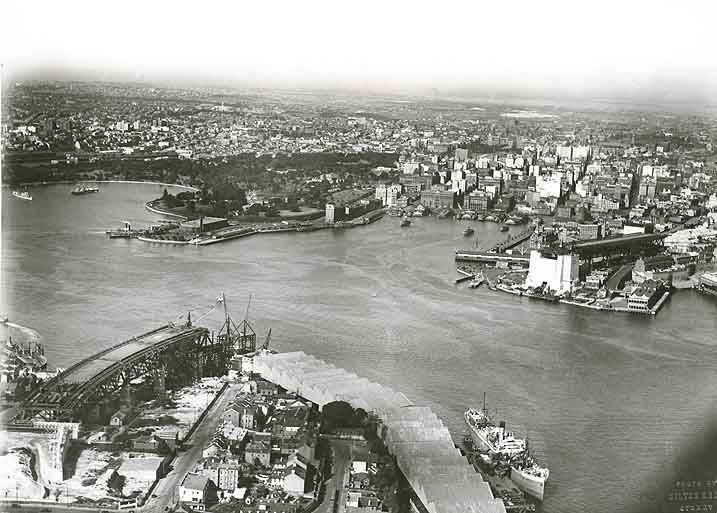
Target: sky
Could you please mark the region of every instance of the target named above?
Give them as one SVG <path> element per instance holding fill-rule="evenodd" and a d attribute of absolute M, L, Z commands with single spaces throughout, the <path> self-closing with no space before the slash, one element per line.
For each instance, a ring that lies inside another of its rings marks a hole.
<path fill-rule="evenodd" d="M 315 0 L 203 1 L 49 1 L 3 0 L 0 5 L 0 56 L 6 75 L 15 78 L 79 78 L 184 81 L 233 84 L 244 86 L 312 87 L 411 93 L 433 91 L 464 94 L 627 98 L 666 101 L 717 102 L 717 2 L 692 0 L 668 1 L 607 0 L 584 2 L 578 0 L 488 1 L 374 1 L 351 2 Z"/>

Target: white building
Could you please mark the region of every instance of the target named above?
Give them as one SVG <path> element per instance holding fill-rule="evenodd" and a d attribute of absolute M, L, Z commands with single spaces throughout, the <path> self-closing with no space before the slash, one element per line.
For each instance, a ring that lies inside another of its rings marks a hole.
<path fill-rule="evenodd" d="M 533 250 L 530 255 L 529 272 L 525 284 L 529 287 L 538 287 L 544 284 L 556 294 L 562 294 L 567 292 L 571 292 L 578 282 L 579 260 L 578 255 L 568 254 L 553 256 L 547 256 L 542 254 L 537 250 Z"/>
<path fill-rule="evenodd" d="M 562 160 L 560 161 L 566 160 L 570 160 L 572 157 L 572 147 L 570 146 L 557 146 L 556 151 L 556 155 Z"/>
<path fill-rule="evenodd" d="M 335 221 L 335 205 L 332 203 L 328 203 L 326 204 L 325 213 L 325 222 L 328 224 L 333 224 Z"/>
<path fill-rule="evenodd" d="M 536 176 L 536 190 L 540 195 L 541 198 L 556 197 L 556 198 L 560 197 L 561 191 L 561 182 L 560 177 L 554 175 L 552 176 Z"/>
<path fill-rule="evenodd" d="M 207 496 L 210 490 L 211 482 L 208 477 L 193 473 L 188 473 L 183 480 L 179 488 L 179 501 L 186 504 L 196 511 L 205 511 L 206 507 Z"/>

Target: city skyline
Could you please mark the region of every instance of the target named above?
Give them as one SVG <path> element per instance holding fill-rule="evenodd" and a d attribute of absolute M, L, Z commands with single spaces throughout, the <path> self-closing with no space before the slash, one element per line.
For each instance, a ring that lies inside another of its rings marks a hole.
<path fill-rule="evenodd" d="M 272 3 L 235 6 L 212 2 L 199 10 L 186 3 L 163 6 L 130 3 L 120 10 L 81 2 L 73 5 L 47 4 L 40 6 L 11 2 L 5 7 L 7 24 L 3 33 L 4 73 L 7 79 L 91 79 L 95 80 L 170 81 L 178 85 L 197 84 L 255 87 L 312 88 L 418 94 L 627 99 L 661 103 L 684 102 L 708 105 L 717 101 L 717 66 L 705 53 L 716 44 L 708 23 L 713 6 L 699 6 L 693 2 L 652 4 L 649 10 L 634 3 L 610 2 L 595 9 L 558 0 L 536 4 L 519 1 L 508 6 L 450 3 L 429 8 L 402 3 L 386 5 L 374 3 L 351 9 L 322 3 L 310 7 Z"/>

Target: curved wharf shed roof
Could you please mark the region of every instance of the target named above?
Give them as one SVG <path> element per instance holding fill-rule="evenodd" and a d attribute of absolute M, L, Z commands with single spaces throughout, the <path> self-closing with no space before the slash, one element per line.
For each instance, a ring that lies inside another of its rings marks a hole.
<path fill-rule="evenodd" d="M 377 414 L 383 423 L 384 441 L 418 497 L 430 513 L 506 513 L 502 500 L 494 498 L 489 486 L 458 451 L 448 430 L 430 408 L 415 405 L 403 394 L 335 367 L 302 352 L 267 354 L 256 355 L 253 369 L 264 378 L 292 391 L 296 391 L 320 407 L 337 400 L 343 400 Z"/>

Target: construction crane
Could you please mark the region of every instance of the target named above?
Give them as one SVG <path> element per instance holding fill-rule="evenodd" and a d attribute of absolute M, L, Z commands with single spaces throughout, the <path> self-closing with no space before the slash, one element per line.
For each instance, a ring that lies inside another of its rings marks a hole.
<path fill-rule="evenodd" d="M 263 345 L 262 346 L 262 350 L 268 350 L 271 338 L 271 328 L 269 328 L 266 338 Z"/>
<path fill-rule="evenodd" d="M 252 296 L 252 294 L 250 294 L 246 310 L 245 314 L 244 321 L 248 321 L 248 317 L 251 304 Z"/>

